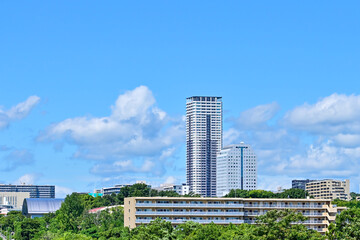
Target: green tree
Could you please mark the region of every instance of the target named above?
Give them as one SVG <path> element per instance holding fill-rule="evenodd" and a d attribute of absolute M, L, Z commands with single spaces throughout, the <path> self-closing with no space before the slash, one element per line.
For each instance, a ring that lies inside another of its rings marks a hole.
<path fill-rule="evenodd" d="M 21 221 L 16 223 L 15 226 L 15 238 L 21 240 L 23 240 L 34 239 L 40 231 L 41 229 L 41 223 L 39 219 L 39 218 L 32 219 L 30 218 L 26 218 Z"/>
<path fill-rule="evenodd" d="M 67 196 L 62 204 L 60 209 L 56 212 L 56 216 L 55 221 L 57 221 L 57 224 L 60 229 L 64 231 L 68 231 L 77 232 L 78 230 L 79 223 L 78 218 L 79 217 L 84 213 L 85 208 L 84 203 L 81 198 L 79 194 L 75 193 L 71 193 L 73 194 Z"/>
<path fill-rule="evenodd" d="M 256 230 L 257 234 L 255 234 L 261 238 L 259 239 L 276 240 L 284 239 L 288 240 L 292 240 L 323 239 L 322 235 L 316 231 L 307 229 L 307 227 L 298 223 L 304 222 L 307 218 L 302 215 L 301 213 L 297 213 L 291 210 L 288 209 L 279 211 L 275 210 L 271 210 L 264 215 L 258 217 L 256 221 L 258 225 Z"/>
<path fill-rule="evenodd" d="M 336 232 L 338 236 L 338 239 L 360 239 L 360 209 L 356 208 L 351 208 L 341 212 L 342 213 L 336 216 Z"/>

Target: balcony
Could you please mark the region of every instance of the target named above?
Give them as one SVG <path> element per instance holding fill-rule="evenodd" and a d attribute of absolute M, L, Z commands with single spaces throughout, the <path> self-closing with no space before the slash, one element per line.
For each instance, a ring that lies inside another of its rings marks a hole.
<path fill-rule="evenodd" d="M 187 211 L 181 212 L 171 211 L 167 212 L 149 211 L 136 211 L 136 215 L 139 216 L 244 216 L 244 212 L 193 212 Z"/>
<path fill-rule="evenodd" d="M 264 208 L 281 209 L 323 209 L 323 206 L 321 205 L 287 205 L 283 204 L 279 205 L 259 204 L 244 204 L 244 207 L 249 208 Z"/>
<path fill-rule="evenodd" d="M 209 224 L 212 222 L 216 224 L 229 224 L 231 223 L 236 224 L 240 224 L 244 223 L 244 220 L 234 220 L 236 219 L 230 220 L 201 220 L 183 219 L 163 219 L 170 222 L 173 224 L 180 224 L 189 221 L 195 222 L 203 224 Z M 155 220 L 153 219 L 136 219 L 136 224 L 147 224 Z"/>
<path fill-rule="evenodd" d="M 199 203 L 195 204 L 179 203 L 136 203 L 136 207 L 160 207 L 173 208 L 177 207 L 184 208 L 189 208 L 194 207 L 199 208 L 197 207 L 206 208 L 242 208 L 245 206 L 242 204 L 203 204 Z"/>

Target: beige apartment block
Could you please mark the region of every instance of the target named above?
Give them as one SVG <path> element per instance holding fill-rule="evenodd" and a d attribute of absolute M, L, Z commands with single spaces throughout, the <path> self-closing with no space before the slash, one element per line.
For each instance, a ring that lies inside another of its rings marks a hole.
<path fill-rule="evenodd" d="M 14 209 L 20 210 L 21 209 L 25 198 L 30 198 L 30 192 L 0 192 L 0 205 L 10 205 L 14 207 Z"/>
<path fill-rule="evenodd" d="M 343 181 L 337 180 L 333 180 L 330 179 L 326 180 L 319 180 L 310 182 L 306 184 L 306 190 L 309 194 L 309 195 L 314 197 L 316 199 L 325 199 L 332 200 L 336 199 L 347 200 L 351 200 L 350 191 L 350 181 L 348 180 Z"/>
<path fill-rule="evenodd" d="M 147 224 L 157 218 L 160 218 L 171 222 L 174 226 L 188 221 L 192 221 L 204 224 L 212 223 L 224 225 L 231 224 L 240 224 L 245 223 L 254 224 L 257 216 L 263 215 L 268 211 L 276 209 L 280 210 L 287 209 L 292 209 L 300 213 L 309 218 L 304 223 L 308 228 L 322 232 L 326 232 L 330 223 L 335 221 L 336 214 L 346 208 L 337 208 L 332 205 L 330 200 L 318 199 L 261 199 L 249 198 L 245 199 L 241 198 L 199 198 L 165 197 L 132 197 L 124 199 L 124 226 L 128 227 L 132 229 L 142 224 Z"/>

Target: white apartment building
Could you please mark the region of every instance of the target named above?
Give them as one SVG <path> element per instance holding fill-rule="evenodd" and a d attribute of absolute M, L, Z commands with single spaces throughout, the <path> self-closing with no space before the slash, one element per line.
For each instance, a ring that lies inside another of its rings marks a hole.
<path fill-rule="evenodd" d="M 155 189 L 159 191 L 173 191 L 179 194 L 180 195 L 184 195 L 189 194 L 189 186 L 185 184 L 180 185 L 170 184 L 161 184 L 160 187 L 154 188 Z"/>
<path fill-rule="evenodd" d="M 224 147 L 217 155 L 216 179 L 217 192 L 217 196 L 221 197 L 229 193 L 231 189 L 254 190 L 257 186 L 257 158 L 255 154 L 249 145 L 242 142 L 237 145 L 232 145 Z"/>
<path fill-rule="evenodd" d="M 345 181 L 338 180 L 326 179 L 324 180 L 319 180 L 310 182 L 306 184 L 306 190 L 309 194 L 309 195 L 314 197 L 316 199 L 327 199 L 332 200 L 336 199 L 347 200 L 351 200 L 350 191 L 350 180 L 343 180 Z"/>
<path fill-rule="evenodd" d="M 221 150 L 222 146 L 222 97 L 195 96 L 187 98 L 186 106 L 186 139 L 187 149 L 186 153 L 187 181 L 191 191 L 202 196 L 216 196 L 216 153 Z"/>
<path fill-rule="evenodd" d="M 344 207 L 337 207 L 331 204 L 331 200 L 317 199 L 284 199 L 236 198 L 205 198 L 169 197 L 131 197 L 124 199 L 124 226 L 128 227 L 132 229 L 143 224 L 148 224 L 158 218 L 160 218 L 170 222 L 175 226 L 183 223 L 189 221 L 197 222 L 203 224 L 208 224 L 213 223 L 222 225 L 247 223 L 250 224 L 256 224 L 256 218 L 271 210 L 278 210 L 291 209 L 302 214 L 308 218 L 304 223 L 309 229 L 313 229 L 322 233 L 326 232 L 328 227 L 331 222 L 335 222 L 336 215 L 347 208 Z"/>

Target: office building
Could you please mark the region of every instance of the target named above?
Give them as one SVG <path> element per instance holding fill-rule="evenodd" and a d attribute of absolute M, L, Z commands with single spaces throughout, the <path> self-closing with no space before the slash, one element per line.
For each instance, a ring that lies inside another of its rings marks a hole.
<path fill-rule="evenodd" d="M 216 178 L 217 196 L 221 197 L 229 193 L 231 189 L 254 190 L 257 186 L 257 159 L 255 154 L 249 145 L 242 142 L 237 145 L 232 145 L 224 147 L 217 155 Z"/>
<path fill-rule="evenodd" d="M 221 150 L 222 146 L 222 97 L 214 97 L 194 96 L 186 99 L 186 141 L 187 147 L 186 154 L 187 182 L 190 188 L 190 191 L 203 196 L 216 196 L 216 153 Z"/>
<path fill-rule="evenodd" d="M 12 206 L 12 209 L 17 210 L 23 209 L 22 208 L 23 202 L 25 198 L 29 198 L 30 196 L 30 192 L 0 192 L 0 207 L 3 206 Z"/>
<path fill-rule="evenodd" d="M 306 190 L 309 194 L 309 195 L 314 197 L 316 199 L 327 199 L 332 200 L 336 199 L 345 200 L 351 200 L 350 191 L 350 180 L 343 180 L 345 181 L 337 180 L 327 179 L 325 180 L 319 180 L 310 182 L 306 184 Z"/>
<path fill-rule="evenodd" d="M 11 185 L 0 184 L 0 192 L 29 192 L 30 194 L 30 198 L 55 198 L 55 186 L 47 185 Z"/>
<path fill-rule="evenodd" d="M 142 224 L 148 224 L 157 218 L 160 218 L 170 222 L 175 226 L 188 221 L 192 221 L 204 224 L 214 223 L 224 225 L 231 224 L 240 224 L 245 223 L 254 224 L 257 216 L 263 215 L 268 211 L 276 209 L 280 210 L 287 209 L 291 209 L 301 213 L 308 218 L 304 223 L 308 228 L 322 232 L 326 232 L 330 223 L 335 221 L 335 215 L 346 208 L 342 207 L 336 207 L 332 205 L 330 200 L 306 199 L 282 199 L 230 198 L 206 198 L 166 197 L 133 197 L 124 199 L 124 226 L 132 229 Z"/>
<path fill-rule="evenodd" d="M 306 184 L 313 181 L 317 181 L 315 180 L 311 180 L 307 179 L 305 180 L 292 180 L 292 188 L 306 190 Z"/>

